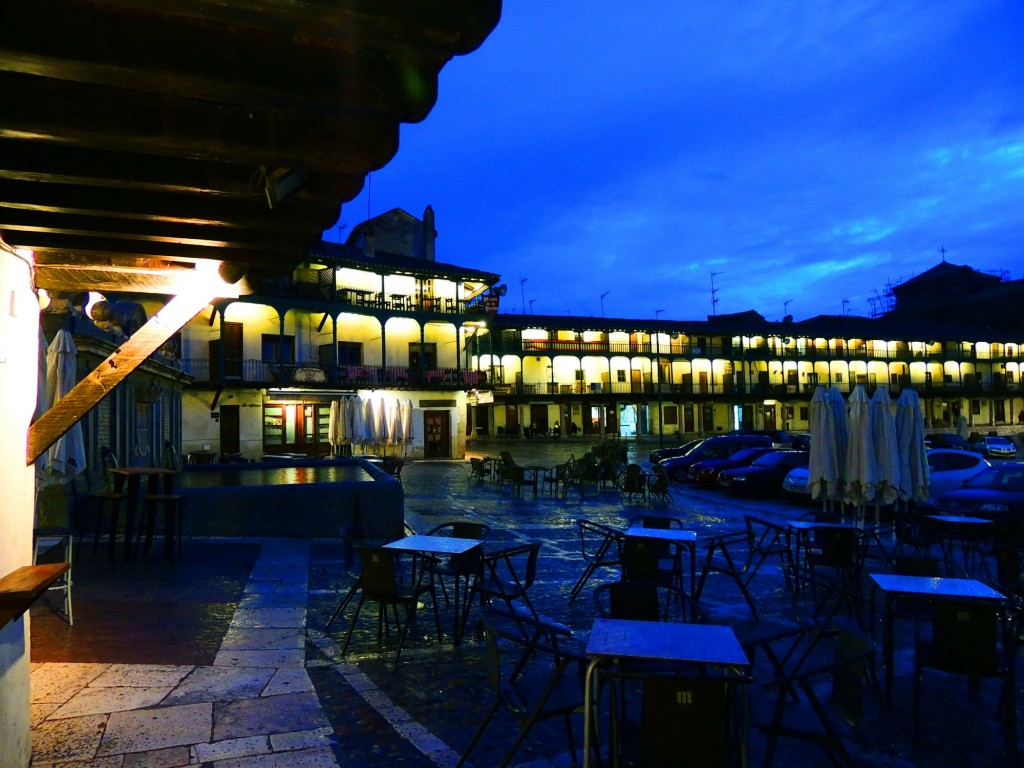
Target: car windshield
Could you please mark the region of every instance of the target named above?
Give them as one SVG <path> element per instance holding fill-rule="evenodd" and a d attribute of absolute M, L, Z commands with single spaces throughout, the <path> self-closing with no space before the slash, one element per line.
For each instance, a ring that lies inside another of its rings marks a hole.
<path fill-rule="evenodd" d="M 744 461 L 757 456 L 765 450 L 761 448 L 745 448 L 732 455 L 731 459 L 737 461 Z"/>
<path fill-rule="evenodd" d="M 768 467 L 775 466 L 782 462 L 785 458 L 786 454 L 780 453 L 767 453 L 755 460 L 752 464 L 752 466 L 759 467 Z"/>
<path fill-rule="evenodd" d="M 1004 437 L 996 437 L 995 436 L 986 438 L 988 443 L 994 445 L 1007 446 L 1012 444 L 1010 440 Z"/>
<path fill-rule="evenodd" d="M 1024 492 L 1024 465 L 994 467 L 984 470 L 977 475 L 965 482 L 965 487 L 974 488 L 986 488 Z"/>

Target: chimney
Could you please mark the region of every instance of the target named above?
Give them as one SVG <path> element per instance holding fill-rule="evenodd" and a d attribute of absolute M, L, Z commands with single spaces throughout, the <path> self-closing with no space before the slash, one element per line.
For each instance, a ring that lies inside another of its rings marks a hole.
<path fill-rule="evenodd" d="M 435 240 L 436 236 L 434 211 L 429 204 L 425 210 L 423 216 L 423 230 L 424 258 L 429 261 L 435 261 Z"/>

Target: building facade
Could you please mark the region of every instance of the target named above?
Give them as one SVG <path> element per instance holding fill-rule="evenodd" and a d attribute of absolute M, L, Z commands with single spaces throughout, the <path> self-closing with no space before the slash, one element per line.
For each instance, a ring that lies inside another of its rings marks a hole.
<path fill-rule="evenodd" d="M 252 460 L 268 455 L 321 456 L 339 452 L 329 433 L 331 402 L 351 396 L 381 404 L 390 411 L 398 401 L 412 401 L 412 429 L 400 448 L 378 439 L 341 446 L 341 453 L 391 453 L 397 451 L 411 458 L 461 458 L 465 451 L 466 392 L 482 384 L 483 373 L 467 367 L 466 340 L 474 334 L 482 316 L 481 294 L 497 281 L 497 275 L 439 262 L 434 258 L 435 229 L 432 209 L 426 208 L 422 221 L 397 208 L 356 227 L 345 244 L 321 243 L 308 252 L 308 260 L 286 277 L 250 277 L 242 297 L 218 302 L 187 325 L 181 335 L 184 370 L 192 380 L 183 403 L 183 453 L 201 455 L 238 455 Z"/>
<path fill-rule="evenodd" d="M 496 315 L 470 339 L 471 364 L 491 382 L 491 395 L 470 400 L 469 422 L 478 434 L 507 435 L 572 431 L 586 435 L 669 436 L 674 439 L 744 428 L 809 430 L 810 399 L 817 384 L 836 386 L 845 394 L 861 383 L 870 391 L 885 385 L 895 399 L 903 388 L 913 387 L 922 399 L 927 429 L 939 431 L 964 425 L 978 433 L 1009 431 L 1021 422 L 1024 409 L 1024 332 L 1019 307 L 1024 305 L 1023 284 L 944 263 L 897 288 L 894 310 L 880 317 L 820 316 L 801 321 L 769 322 L 755 312 L 710 317 L 701 321 L 650 321 L 585 317 Z"/>

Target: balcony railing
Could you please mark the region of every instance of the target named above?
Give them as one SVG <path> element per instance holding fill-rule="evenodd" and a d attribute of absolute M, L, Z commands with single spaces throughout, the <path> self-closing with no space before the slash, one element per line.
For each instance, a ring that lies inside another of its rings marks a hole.
<path fill-rule="evenodd" d="M 211 362 L 208 358 L 189 358 L 184 360 L 184 372 L 191 376 L 194 384 L 207 385 L 213 384 L 265 386 L 288 386 L 298 384 L 307 387 L 354 389 L 376 388 L 457 390 L 481 387 L 486 383 L 486 374 L 478 371 L 452 368 L 426 369 L 422 371 L 403 366 L 342 365 L 336 368 L 332 378 L 330 369 L 324 369 L 315 362 L 285 363 L 252 359 L 224 361 L 224 377 L 219 376 L 218 361 Z"/>
<path fill-rule="evenodd" d="M 343 305 L 368 310 L 385 310 L 399 312 L 422 312 L 447 315 L 472 313 L 476 311 L 484 312 L 482 305 L 470 304 L 463 300 L 452 297 L 418 297 L 413 294 L 391 293 L 346 286 L 333 286 L 329 284 L 285 279 L 263 279 L 255 295 L 268 298 L 288 298 L 304 301 Z"/>

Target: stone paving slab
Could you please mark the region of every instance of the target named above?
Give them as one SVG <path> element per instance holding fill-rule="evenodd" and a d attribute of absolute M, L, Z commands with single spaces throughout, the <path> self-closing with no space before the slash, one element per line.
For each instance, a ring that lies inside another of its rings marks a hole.
<path fill-rule="evenodd" d="M 271 668 L 253 668 L 218 666 L 198 667 L 175 688 L 166 698 L 165 704 L 172 705 L 206 702 L 225 701 L 258 697 L 273 677 L 275 671 Z"/>
<path fill-rule="evenodd" d="M 321 709 L 317 696 L 312 692 L 290 694 L 252 699 L 244 699 L 218 704 L 214 712 L 213 741 L 260 734 L 288 733 L 294 731 L 298 722 L 309 728 L 323 727 L 330 724 Z"/>
<path fill-rule="evenodd" d="M 54 720 L 85 715 L 117 712 L 154 706 L 160 703 L 171 691 L 170 687 L 149 688 L 139 687 L 107 687 L 87 688 L 77 694 L 52 714 L 49 719 Z"/>
<path fill-rule="evenodd" d="M 42 763 L 75 760 L 89 760 L 97 754 L 107 721 L 108 715 L 92 715 L 81 717 L 43 722 L 32 732 L 32 747 L 33 761 Z"/>
<path fill-rule="evenodd" d="M 97 755 L 104 755 L 149 751 L 178 746 L 188 746 L 209 741 L 213 726 L 213 703 L 205 702 L 123 712 L 116 712 L 110 715 Z"/>

